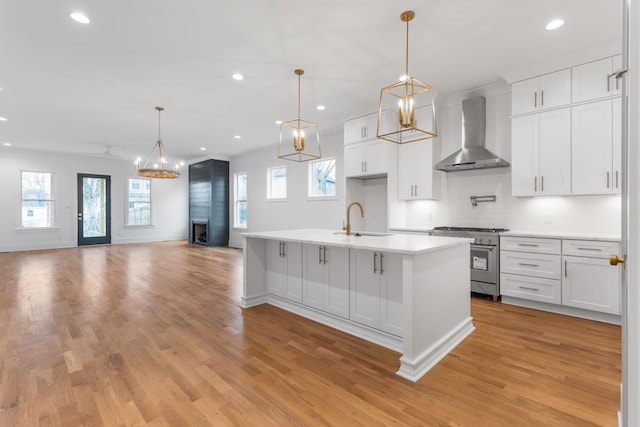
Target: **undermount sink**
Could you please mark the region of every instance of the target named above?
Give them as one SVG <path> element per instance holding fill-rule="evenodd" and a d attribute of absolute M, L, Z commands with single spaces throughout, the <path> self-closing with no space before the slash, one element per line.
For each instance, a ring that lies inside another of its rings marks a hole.
<path fill-rule="evenodd" d="M 379 237 L 390 236 L 394 235 L 392 233 L 374 232 L 373 232 L 352 231 L 350 235 L 352 236 L 359 237 L 363 236 L 372 237 Z M 334 232 L 335 235 L 346 235 L 346 231 L 337 231 L 339 232 Z"/>

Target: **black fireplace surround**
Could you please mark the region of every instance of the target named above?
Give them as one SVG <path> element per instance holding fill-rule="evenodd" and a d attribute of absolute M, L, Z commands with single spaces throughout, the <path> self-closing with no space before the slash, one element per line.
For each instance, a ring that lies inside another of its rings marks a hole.
<path fill-rule="evenodd" d="M 189 166 L 189 243 L 210 246 L 228 246 L 229 234 L 229 162 L 210 159 Z"/>

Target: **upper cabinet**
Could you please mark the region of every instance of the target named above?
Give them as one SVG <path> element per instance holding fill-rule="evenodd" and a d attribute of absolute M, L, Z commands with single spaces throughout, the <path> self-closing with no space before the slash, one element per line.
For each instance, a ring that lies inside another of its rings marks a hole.
<path fill-rule="evenodd" d="M 388 151 L 391 143 L 376 138 L 378 115 L 375 113 L 344 122 L 344 133 L 345 177 L 370 178 L 377 177 L 386 175 L 388 171 Z M 382 115 L 381 129 L 386 130 L 395 125 L 390 112 L 384 111 Z"/>
<path fill-rule="evenodd" d="M 540 110 L 565 106 L 571 104 L 571 69 L 563 70 L 522 81 L 512 84 L 512 114 L 515 115 L 535 112 Z"/>
<path fill-rule="evenodd" d="M 375 113 L 347 121 L 344 124 L 344 143 L 347 144 L 371 140 L 376 138 L 377 124 L 377 114 Z"/>
<path fill-rule="evenodd" d="M 608 58 L 573 67 L 572 72 L 572 101 L 575 103 L 594 100 L 620 94 L 620 81 L 613 76 L 613 72 L 621 68 L 621 56 L 617 56 Z"/>

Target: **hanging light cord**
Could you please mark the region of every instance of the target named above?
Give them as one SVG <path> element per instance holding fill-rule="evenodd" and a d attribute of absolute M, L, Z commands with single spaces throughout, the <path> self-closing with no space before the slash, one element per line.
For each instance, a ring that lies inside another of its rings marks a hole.
<path fill-rule="evenodd" d="M 409 59 L 409 53 L 408 55 L 409 47 L 409 20 L 410 22 L 409 18 L 406 22 L 406 44 L 405 71 L 405 75 L 408 80 L 409 76 L 408 69 Z"/>

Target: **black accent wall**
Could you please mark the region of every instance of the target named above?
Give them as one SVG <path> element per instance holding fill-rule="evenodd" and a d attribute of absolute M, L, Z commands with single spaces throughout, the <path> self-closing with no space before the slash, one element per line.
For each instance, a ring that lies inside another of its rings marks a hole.
<path fill-rule="evenodd" d="M 209 246 L 228 246 L 229 234 L 229 162 L 212 159 L 190 165 L 189 172 L 189 242 Z"/>

